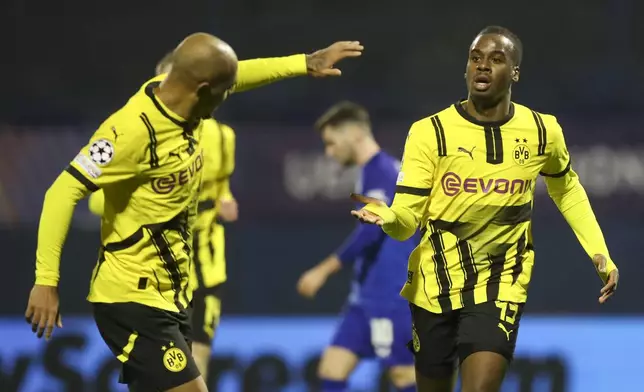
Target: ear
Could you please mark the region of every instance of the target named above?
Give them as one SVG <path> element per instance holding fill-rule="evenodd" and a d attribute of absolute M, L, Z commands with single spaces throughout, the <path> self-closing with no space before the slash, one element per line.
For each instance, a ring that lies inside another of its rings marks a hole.
<path fill-rule="evenodd" d="M 205 82 L 198 84 L 197 94 L 199 98 L 206 97 L 208 97 L 212 94 L 211 89 L 209 84 Z"/>
<path fill-rule="evenodd" d="M 512 80 L 514 83 L 518 82 L 520 78 L 520 70 L 519 66 L 514 66 L 511 74 Z"/>

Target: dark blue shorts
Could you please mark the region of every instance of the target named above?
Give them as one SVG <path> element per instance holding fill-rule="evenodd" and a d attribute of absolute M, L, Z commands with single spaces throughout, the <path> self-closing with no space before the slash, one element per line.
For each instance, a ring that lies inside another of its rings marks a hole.
<path fill-rule="evenodd" d="M 372 358 L 378 359 L 385 367 L 405 365 L 413 365 L 414 361 L 413 355 L 406 345 L 412 340 L 412 327 L 410 310 L 407 304 L 403 303 L 402 305 L 391 309 L 367 309 L 359 305 L 349 305 L 345 307 L 338 327 L 330 345 L 347 349 L 363 359 Z"/>

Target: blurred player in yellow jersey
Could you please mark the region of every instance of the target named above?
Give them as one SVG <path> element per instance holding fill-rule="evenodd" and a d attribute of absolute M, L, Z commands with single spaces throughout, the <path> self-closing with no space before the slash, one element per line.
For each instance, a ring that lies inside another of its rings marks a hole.
<path fill-rule="evenodd" d="M 214 334 L 220 318 L 222 285 L 227 279 L 226 268 L 224 227 L 221 222 L 235 222 L 238 216 L 238 207 L 230 189 L 230 179 L 235 167 L 235 133 L 232 128 L 217 121 L 213 118 L 204 119 L 202 141 L 205 147 L 204 156 L 204 166 L 198 208 L 198 214 L 193 233 L 193 259 L 190 282 L 193 293 L 191 319 L 193 338 L 192 353 L 201 374 L 207 380 L 208 368 Z M 89 208 L 93 213 L 100 216 L 103 211 L 104 195 L 100 190 L 90 195 Z M 171 67 L 172 53 L 168 53 L 158 64 L 156 68 L 157 75 L 169 73 Z"/>
<path fill-rule="evenodd" d="M 411 304 L 413 329 L 411 346 L 415 355 L 416 379 L 419 392 L 448 392 L 452 390 L 455 370 L 459 363 L 463 392 L 498 392 L 513 355 L 534 262 L 531 222 L 535 185 L 539 174 L 544 178 L 549 193 L 595 266 L 603 282 L 598 301 L 603 304 L 615 292 L 619 277 L 586 194 L 571 164 L 562 129 L 554 116 L 540 113 L 511 101 L 511 86 L 519 81 L 522 45 L 518 37 L 505 28 L 490 25 L 476 36 L 469 49 L 465 78 L 468 90 L 468 97 L 435 114 L 414 123 L 409 131 L 393 204 L 388 208 L 384 203 L 357 197 L 361 201 L 370 202 L 364 209 L 351 212 L 363 222 L 379 224 L 387 234 L 398 240 L 409 238 L 420 228 L 423 238 L 409 258 L 407 278 L 401 293 Z M 565 260 L 551 260 L 554 269 Z"/>
<path fill-rule="evenodd" d="M 25 316 L 35 334 L 49 338 L 55 326 L 62 327 L 59 310 L 60 257 L 76 204 L 91 193 L 102 189 L 105 199 L 101 222 L 101 245 L 97 262 L 91 278 L 88 300 L 92 303 L 93 315 L 101 336 L 113 354 L 122 364 L 121 381 L 132 391 L 204 392 L 208 390 L 191 353 L 192 335 L 189 310 L 193 295 L 191 276 L 193 230 L 196 222 L 206 150 L 212 152 L 203 136 L 207 131 L 207 119 L 232 91 L 241 91 L 284 78 L 306 74 L 321 76 L 341 74 L 333 66 L 339 60 L 360 55 L 362 48 L 357 42 L 342 42 L 312 54 L 241 62 L 228 44 L 209 34 L 198 33 L 189 36 L 174 50 L 170 72 L 148 80 L 122 107 L 102 123 L 92 137 L 46 192 L 40 223 L 36 256 L 35 283 L 30 293 Z"/>

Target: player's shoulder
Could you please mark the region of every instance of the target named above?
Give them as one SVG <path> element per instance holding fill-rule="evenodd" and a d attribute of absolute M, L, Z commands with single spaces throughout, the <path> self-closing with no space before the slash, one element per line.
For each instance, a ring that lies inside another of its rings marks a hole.
<path fill-rule="evenodd" d="M 434 127 L 439 126 L 439 123 L 445 121 L 450 121 L 453 116 L 457 114 L 453 104 L 438 111 L 417 120 L 413 123 L 411 128 L 422 129 L 434 129 Z"/>
<path fill-rule="evenodd" d="M 562 133 L 562 129 L 555 115 L 535 110 L 527 106 L 514 102 L 513 103 L 516 118 L 531 124 L 539 124 L 538 127 L 544 128 L 547 132 Z"/>
<path fill-rule="evenodd" d="M 221 134 L 225 141 L 230 140 L 235 138 L 235 133 L 232 127 L 227 124 L 210 117 L 211 118 L 204 119 L 203 122 L 204 132 L 208 135 L 212 136 L 216 134 Z"/>

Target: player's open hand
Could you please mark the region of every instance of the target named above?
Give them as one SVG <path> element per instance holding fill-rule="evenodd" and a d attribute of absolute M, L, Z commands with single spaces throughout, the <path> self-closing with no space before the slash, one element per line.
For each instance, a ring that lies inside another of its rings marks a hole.
<path fill-rule="evenodd" d="M 604 285 L 600 291 L 599 303 L 602 304 L 606 302 L 616 291 L 619 279 L 619 272 L 616 268 L 615 270 L 611 271 L 606 281 L 604 281 Z M 593 258 L 593 263 L 600 274 L 605 275 L 607 268 L 607 259 L 604 255 L 596 254 Z"/>
<path fill-rule="evenodd" d="M 306 56 L 306 60 L 308 72 L 311 76 L 317 77 L 340 76 L 342 71 L 334 67 L 338 62 L 346 58 L 357 57 L 361 55 L 364 48 L 358 41 L 343 41 L 337 42 L 326 48 L 317 51 L 311 54 Z"/>
<path fill-rule="evenodd" d="M 363 223 L 374 224 L 381 226 L 384 224 L 384 220 L 378 215 L 364 209 L 364 208 L 359 210 L 352 210 L 351 213 L 352 215 Z M 381 206 L 386 206 L 386 203 L 378 199 L 371 197 L 353 193 L 351 195 L 351 199 L 359 203 L 366 204 L 373 204 Z"/>
<path fill-rule="evenodd" d="M 299 280 L 297 284 L 297 290 L 300 295 L 306 298 L 310 299 L 315 297 L 317 293 L 327 280 L 328 275 L 318 268 L 312 268 L 304 273 Z"/>
<path fill-rule="evenodd" d="M 27 323 L 31 324 L 32 328 L 32 332 L 36 333 L 38 338 L 42 338 L 43 333 L 48 341 L 51 337 L 55 326 L 62 329 L 62 319 L 59 312 L 59 303 L 58 288 L 53 286 L 35 285 L 31 291 L 25 316 Z"/>

